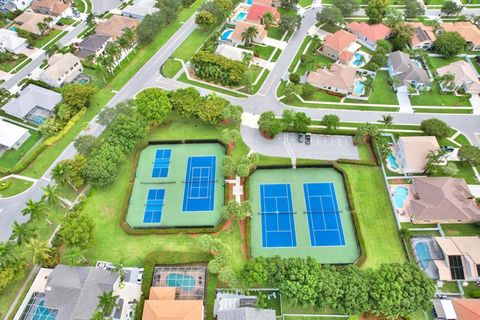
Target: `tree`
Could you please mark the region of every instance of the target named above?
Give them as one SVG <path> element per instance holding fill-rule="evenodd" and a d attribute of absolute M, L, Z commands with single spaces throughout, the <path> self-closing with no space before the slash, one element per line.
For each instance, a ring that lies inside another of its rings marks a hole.
<path fill-rule="evenodd" d="M 391 318 L 396 318 L 409 315 L 418 310 L 426 310 L 432 306 L 430 300 L 434 297 L 435 291 L 435 284 L 426 274 L 415 265 L 410 263 L 399 264 L 394 263 L 392 264 L 382 264 L 371 276 L 369 290 L 372 312 L 377 315 L 381 315 Z"/>
<path fill-rule="evenodd" d="M 259 129 L 263 136 L 267 138 L 272 138 L 274 137 L 283 130 L 283 121 L 279 119 L 277 119 L 273 111 L 268 111 L 261 114 L 258 121 Z"/>
<path fill-rule="evenodd" d="M 441 12 L 446 15 L 448 16 L 453 15 L 457 15 L 462 11 L 463 7 L 463 6 L 460 5 L 453 1 L 446 1 L 443 5 L 441 9 Z"/>
<path fill-rule="evenodd" d="M 85 214 L 80 214 L 76 212 L 70 212 L 63 218 L 59 234 L 65 241 L 68 245 L 72 246 L 76 246 L 82 248 L 86 248 L 90 247 L 93 243 L 93 238 L 94 224 L 93 220 L 89 215 Z"/>
<path fill-rule="evenodd" d="M 34 238 L 32 238 L 26 245 L 28 249 L 30 249 L 33 254 L 32 261 L 33 264 L 35 265 L 37 262 L 47 260 L 50 258 L 51 250 L 50 248 L 47 240 L 42 240 Z"/>
<path fill-rule="evenodd" d="M 263 25 L 268 28 L 269 27 L 273 25 L 274 23 L 275 22 L 273 13 L 268 11 L 269 12 L 265 12 L 263 16 L 261 17 L 261 21 Z"/>
<path fill-rule="evenodd" d="M 433 49 L 438 53 L 448 58 L 456 55 L 460 53 L 465 49 L 467 44 L 465 39 L 457 32 L 450 32 L 446 31 L 448 32 L 443 32 L 437 35 L 437 37 L 433 45 Z"/>
<path fill-rule="evenodd" d="M 173 107 L 176 111 L 178 115 L 184 118 L 193 118 L 198 116 L 198 112 L 201 107 L 203 103 L 204 98 L 200 94 L 197 89 L 191 87 L 179 89 L 170 93 L 170 101 Z"/>
<path fill-rule="evenodd" d="M 52 169 L 51 174 L 56 183 L 60 185 L 66 185 L 70 180 L 70 169 L 65 161 L 61 161 Z"/>
<path fill-rule="evenodd" d="M 74 142 L 74 146 L 78 152 L 80 154 L 86 156 L 90 155 L 93 150 L 97 147 L 97 140 L 95 136 L 91 135 L 80 135 L 80 136 L 76 138 Z"/>
<path fill-rule="evenodd" d="M 285 9 L 288 10 L 295 9 L 299 2 L 299 0 L 280 0 L 280 7 Z"/>
<path fill-rule="evenodd" d="M 222 140 L 226 143 L 231 147 L 235 147 L 235 141 L 239 139 L 240 137 L 240 133 L 238 129 L 233 128 L 231 129 L 227 128 L 227 129 L 222 130 Z"/>
<path fill-rule="evenodd" d="M 222 120 L 221 121 L 223 125 L 235 125 L 240 124 L 243 111 L 242 107 L 237 105 L 227 104 L 224 108 L 221 115 Z"/>
<path fill-rule="evenodd" d="M 423 16 L 425 14 L 425 10 L 423 6 L 416 0 L 404 0 L 405 6 L 405 17 L 408 18 L 414 18 L 419 16 Z"/>
<path fill-rule="evenodd" d="M 430 136 L 434 136 L 438 138 L 439 139 L 445 138 L 449 136 L 449 126 L 444 122 L 438 119 L 434 118 L 422 121 L 421 125 L 421 129 L 426 135 Z"/>
<path fill-rule="evenodd" d="M 437 80 L 440 85 L 443 89 L 451 90 L 451 91 L 455 90 L 456 85 L 455 84 L 455 78 L 454 74 L 448 72 L 438 78 Z"/>
<path fill-rule="evenodd" d="M 52 206 L 54 206 L 61 203 L 59 192 L 56 186 L 50 184 L 41 188 L 44 192 L 43 196 L 42 197 L 42 201 Z"/>
<path fill-rule="evenodd" d="M 39 220 L 45 216 L 45 205 L 43 201 L 35 202 L 31 199 L 30 199 L 25 202 L 25 207 L 26 208 L 22 209 L 22 214 L 25 215 L 30 215 L 30 219 L 35 220 Z"/>
<path fill-rule="evenodd" d="M 459 169 L 455 163 L 451 162 L 450 162 L 446 164 L 448 165 L 443 166 L 442 170 L 445 175 L 448 176 L 452 177 L 456 176 L 459 172 Z"/>
<path fill-rule="evenodd" d="M 349 314 L 361 314 L 369 310 L 370 306 L 369 299 L 369 273 L 366 274 L 359 269 L 352 266 L 348 266 L 339 270 L 339 277 L 341 280 L 341 291 L 333 302 L 332 307 L 342 313 Z"/>
<path fill-rule="evenodd" d="M 127 100 L 129 101 L 125 101 L 118 103 L 113 107 L 107 107 L 102 109 L 98 114 L 96 120 L 96 122 L 103 126 L 107 126 L 120 114 L 131 114 L 133 109 L 133 105 L 132 100 Z"/>
<path fill-rule="evenodd" d="M 18 221 L 14 221 L 12 225 L 12 234 L 10 237 L 10 239 L 15 241 L 17 245 L 20 245 L 29 241 L 30 239 L 35 237 L 36 229 L 33 225 L 28 222 L 22 223 L 21 225 Z"/>
<path fill-rule="evenodd" d="M 222 10 L 226 13 L 231 12 L 233 8 L 233 4 L 231 0 L 214 0 L 214 2 L 215 6 L 221 10 Z"/>
<path fill-rule="evenodd" d="M 315 93 L 317 89 L 312 85 L 308 83 L 304 83 L 306 84 L 302 84 L 302 98 L 307 99 L 307 100 L 312 97 L 314 93 Z"/>
<path fill-rule="evenodd" d="M 381 23 L 387 12 L 387 8 L 389 7 L 389 4 L 388 0 L 369 0 L 368 3 L 367 7 L 365 10 L 366 15 L 369 17 L 369 22 L 370 24 Z"/>
<path fill-rule="evenodd" d="M 297 84 L 300 82 L 300 75 L 297 73 L 290 73 L 289 78 L 289 79 L 292 83 Z"/>
<path fill-rule="evenodd" d="M 210 253 L 213 257 L 208 264 L 208 269 L 211 273 L 218 274 L 219 280 L 223 282 L 227 283 L 231 286 L 237 285 L 236 275 L 231 264 L 231 258 L 232 254 L 228 247 L 223 243 L 221 239 L 213 237 L 210 235 L 202 235 L 197 240 L 200 247 L 203 251 Z"/>
<path fill-rule="evenodd" d="M 376 137 L 380 134 L 377 127 L 372 125 L 372 124 L 367 123 L 358 127 L 354 136 L 353 141 L 356 144 L 360 144 L 365 143 L 372 137 Z"/>
<path fill-rule="evenodd" d="M 107 82 L 107 77 L 110 77 L 111 75 L 112 70 L 114 66 L 115 62 L 112 56 L 108 55 L 101 55 L 96 58 L 96 64 L 97 68 L 100 72 L 102 74 L 103 80 L 106 85 Z"/>
<path fill-rule="evenodd" d="M 302 87 L 301 85 L 297 85 L 293 83 L 289 82 L 285 87 L 284 93 L 285 97 L 286 100 L 290 102 L 296 98 L 297 96 L 302 94 Z"/>
<path fill-rule="evenodd" d="M 337 129 L 337 128 L 340 123 L 340 119 L 337 115 L 333 114 L 326 114 L 328 115 L 324 115 L 321 121 L 321 124 L 326 127 L 327 130 Z"/>
<path fill-rule="evenodd" d="M 341 12 L 344 17 L 351 16 L 354 12 L 358 11 L 360 7 L 357 1 L 353 0 L 335 0 L 333 3 L 334 6 L 340 9 Z"/>
<path fill-rule="evenodd" d="M 279 25 L 279 31 L 282 33 L 289 32 L 293 32 L 300 27 L 302 21 L 302 17 L 298 14 L 293 14 L 289 13 L 291 14 L 286 14 L 282 15 Z"/>
<path fill-rule="evenodd" d="M 207 96 L 198 114 L 199 118 L 206 123 L 211 124 L 216 124 L 220 123 L 223 119 L 223 114 L 224 110 L 230 103 L 229 101 L 221 97 L 217 96 L 213 94 L 209 94 L 211 95 Z"/>
<path fill-rule="evenodd" d="M 426 158 L 426 162 L 424 172 L 427 174 L 431 174 L 434 169 L 439 165 L 444 158 L 445 157 L 445 153 L 446 152 L 441 149 L 437 150 L 431 150 L 428 154 Z"/>
<path fill-rule="evenodd" d="M 195 17 L 195 23 L 203 29 L 208 30 L 217 24 L 217 20 L 215 16 L 211 12 L 205 10 L 199 11 Z"/>
<path fill-rule="evenodd" d="M 245 51 L 243 51 L 242 54 L 242 63 L 243 61 L 246 65 L 250 65 L 250 64 L 252 61 L 254 57 L 252 53 Z"/>
<path fill-rule="evenodd" d="M 250 46 L 258 35 L 258 31 L 256 27 L 254 26 L 250 26 L 241 33 L 242 40 L 245 46 Z"/>
<path fill-rule="evenodd" d="M 227 220 L 230 219 L 236 219 L 237 216 L 239 211 L 240 211 L 240 205 L 237 201 L 233 200 L 230 200 L 223 208 L 222 213 L 222 217 Z"/>
<path fill-rule="evenodd" d="M 393 49 L 396 50 L 401 50 L 405 48 L 414 34 L 414 28 L 409 25 L 405 23 L 398 23 L 393 27 L 392 32 L 391 41 L 393 45 Z"/>
<path fill-rule="evenodd" d="M 302 112 L 296 112 L 293 121 L 293 127 L 296 132 L 306 132 L 311 124 L 311 118 L 306 115 L 306 113 Z"/>
<path fill-rule="evenodd" d="M 458 156 L 460 160 L 468 162 L 472 165 L 475 166 L 480 165 L 480 148 L 479 148 L 475 146 L 464 145 L 459 148 L 458 152 Z"/>
<path fill-rule="evenodd" d="M 390 127 L 393 123 L 394 118 L 393 117 L 392 115 L 382 115 L 382 119 L 380 121 L 384 126 L 386 128 Z"/>
<path fill-rule="evenodd" d="M 384 20 L 384 24 L 391 28 L 395 27 L 399 23 L 403 22 L 404 18 L 404 13 L 400 10 L 395 8 L 389 7 L 387 10 Z"/>
<path fill-rule="evenodd" d="M 322 11 L 318 12 L 317 11 L 316 17 L 317 21 L 321 24 L 330 25 L 338 25 L 344 23 L 344 18 L 342 14 L 342 12 L 338 7 L 332 6 L 328 6 L 330 7 L 323 7 Z"/>
<path fill-rule="evenodd" d="M 82 262 L 86 262 L 86 260 L 84 254 L 84 249 L 81 248 L 77 246 L 73 246 L 75 247 L 70 248 L 68 252 L 64 255 L 64 260 L 71 266 L 76 265 Z"/>
<path fill-rule="evenodd" d="M 79 111 L 83 108 L 87 108 L 90 102 L 90 98 L 92 97 L 95 92 L 95 88 L 91 85 L 77 84 L 66 84 L 62 92 L 63 103 L 69 106 L 75 113 Z"/>
<path fill-rule="evenodd" d="M 383 162 L 384 161 L 385 161 L 390 154 L 391 152 L 390 144 L 389 140 L 385 137 L 378 135 L 380 136 L 377 136 L 375 141 L 376 143 L 376 147 L 380 156 Z"/>
<path fill-rule="evenodd" d="M 105 48 L 105 54 L 108 55 L 109 55 L 116 61 L 121 57 L 122 53 L 122 51 L 118 44 L 114 42 L 110 42 Z"/>
<path fill-rule="evenodd" d="M 163 89 L 157 88 L 148 88 L 139 93 L 136 97 L 134 101 L 138 111 L 140 115 L 150 122 L 157 125 L 161 124 L 167 117 L 172 109 L 172 106 L 168 97 L 167 93 Z"/>
<path fill-rule="evenodd" d="M 113 291 L 109 291 L 111 292 L 103 292 L 98 298 L 99 304 L 98 302 L 97 310 L 102 311 L 100 312 L 104 315 L 102 316 L 107 316 L 111 314 L 118 298 L 118 296 L 113 295 Z"/>
<path fill-rule="evenodd" d="M 235 175 L 235 165 L 232 157 L 230 156 L 225 156 L 222 161 L 222 171 L 224 176 L 227 177 L 231 177 Z"/>
<path fill-rule="evenodd" d="M 0 268 L 3 268 L 16 262 L 20 259 L 18 253 L 18 249 L 16 245 L 12 242 L 3 242 L 5 243 L 0 243 Z"/>

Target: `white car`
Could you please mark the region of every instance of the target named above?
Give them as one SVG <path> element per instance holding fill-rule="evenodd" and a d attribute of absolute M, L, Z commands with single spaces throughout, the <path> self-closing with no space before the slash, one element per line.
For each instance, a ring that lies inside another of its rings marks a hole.
<path fill-rule="evenodd" d="M 137 277 L 137 283 L 140 284 L 142 283 L 143 273 L 144 269 L 143 268 L 139 269 L 139 271 Z"/>

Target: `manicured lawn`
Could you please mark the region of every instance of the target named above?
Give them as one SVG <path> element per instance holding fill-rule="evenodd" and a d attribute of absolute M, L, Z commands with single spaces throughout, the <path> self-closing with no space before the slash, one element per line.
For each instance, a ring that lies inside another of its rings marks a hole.
<path fill-rule="evenodd" d="M 265 46 L 255 45 L 252 47 L 239 46 L 239 47 L 244 48 L 248 50 L 252 50 L 254 52 L 258 53 L 258 54 L 261 59 L 268 60 L 272 54 L 275 49 L 275 47 L 271 46 Z"/>
<path fill-rule="evenodd" d="M 367 257 L 366 261 L 362 268 L 374 268 L 383 263 L 398 262 L 404 262 L 406 259 L 405 253 L 401 243 L 394 216 L 380 169 L 376 167 L 349 165 L 342 164 L 341 167 L 345 169 L 348 175 L 351 186 L 356 213 L 360 226 L 361 232 L 365 241 L 365 246 Z"/>
<path fill-rule="evenodd" d="M 201 87 L 210 90 L 222 93 L 228 95 L 236 97 L 246 97 L 245 95 L 233 90 L 229 90 L 210 85 L 206 83 L 192 80 L 188 79 L 185 73 L 183 73 L 177 80 L 185 83 L 190 84 L 193 86 Z"/>
<path fill-rule="evenodd" d="M 331 95 L 322 90 L 316 90 L 314 94 L 311 98 L 307 99 L 310 101 L 319 101 L 336 102 L 340 102 L 341 100 L 341 98 L 337 96 Z"/>
<path fill-rule="evenodd" d="M 443 281 L 443 286 L 444 287 L 440 288 L 441 292 L 448 293 L 459 293 L 457 282 L 453 281 L 445 281 L 444 283 Z"/>
<path fill-rule="evenodd" d="M 452 177 L 459 178 L 463 178 L 466 180 L 467 184 L 477 184 L 479 183 L 476 178 L 473 170 L 470 164 L 464 162 L 458 161 L 452 161 L 451 163 L 455 164 L 456 166 L 459 170 L 457 174 Z M 434 169 L 431 175 L 432 176 L 446 176 L 448 175 L 443 172 L 443 166 L 438 166 L 438 167 Z"/>
<path fill-rule="evenodd" d="M 11 168 L 15 166 L 39 140 L 41 138 L 41 134 L 37 131 L 29 130 L 30 136 L 18 149 L 14 150 L 9 150 L 4 153 L 0 158 L 0 166 L 6 168 Z"/>
<path fill-rule="evenodd" d="M 414 108 L 415 113 L 430 113 L 434 114 L 439 113 L 458 114 L 469 114 L 473 113 L 473 109 L 467 109 L 449 108 Z"/>
<path fill-rule="evenodd" d="M 454 140 L 459 143 L 463 146 L 464 145 L 471 145 L 471 144 L 465 135 L 461 134 L 457 136 Z"/>
<path fill-rule="evenodd" d="M 371 90 L 369 98 L 367 103 L 378 104 L 387 104 L 398 105 L 398 101 L 397 97 L 395 93 L 392 89 L 388 82 L 389 76 L 388 71 L 377 71 L 376 76 L 374 83 L 373 90 Z"/>
<path fill-rule="evenodd" d="M 6 181 L 11 184 L 8 188 L 4 190 L 0 190 L 0 198 L 3 198 L 13 196 L 18 194 L 26 190 L 33 184 L 32 182 L 20 179 L 12 178 L 10 178 L 1 182 L 0 183 L 0 184 Z"/>
<path fill-rule="evenodd" d="M 84 0 L 75 0 L 74 3 L 74 8 L 75 6 L 77 10 L 82 13 L 85 12 L 85 5 Z"/>
<path fill-rule="evenodd" d="M 271 38 L 278 40 L 281 40 L 284 35 L 284 33 L 282 33 L 278 27 L 268 27 L 267 30 L 267 35 L 270 39 Z M 288 34 L 287 37 L 288 39 Z"/>
<path fill-rule="evenodd" d="M 463 287 L 464 293 L 465 298 L 474 298 L 478 299 L 480 296 L 480 287 L 477 287 L 474 282 L 469 282 L 467 287 Z"/>
<path fill-rule="evenodd" d="M 62 30 L 56 29 L 52 29 L 50 32 L 36 39 L 33 45 L 38 48 L 42 48 L 45 45 L 50 41 L 62 33 Z"/>
<path fill-rule="evenodd" d="M 480 226 L 473 224 L 441 224 L 442 228 L 447 236 L 480 236 Z"/>
<path fill-rule="evenodd" d="M 171 57 L 169 57 L 169 59 L 165 62 L 161 68 L 161 73 L 166 77 L 171 79 L 172 78 L 182 69 L 182 65 L 180 61 L 175 60 Z"/>
<path fill-rule="evenodd" d="M 462 57 L 459 57 L 455 56 L 450 58 L 438 57 L 430 57 L 430 61 L 433 67 L 436 69 L 443 67 L 457 61 L 464 60 Z"/>
<path fill-rule="evenodd" d="M 322 29 L 330 33 L 334 33 L 339 30 L 340 30 L 340 27 L 336 26 L 338 25 L 332 24 L 325 24 L 321 26 L 321 30 Z"/>
<path fill-rule="evenodd" d="M 293 72 L 305 49 L 305 48 L 310 41 L 312 39 L 308 36 L 307 36 L 302 43 L 297 52 L 289 67 L 289 72 Z"/>
<path fill-rule="evenodd" d="M 311 5 L 313 1 L 314 0 L 300 0 L 299 3 L 299 5 L 303 7 L 307 7 Z"/>
<path fill-rule="evenodd" d="M 306 54 L 307 58 L 309 59 L 304 62 L 306 63 L 301 63 L 296 71 L 296 73 L 301 74 L 299 75 L 304 75 L 309 71 L 314 71 L 320 68 L 326 67 L 329 68 L 335 61 L 321 54 L 315 53 L 317 54 L 311 53 L 309 49 Z"/>
<path fill-rule="evenodd" d="M 76 20 L 75 20 L 71 18 L 62 18 L 57 22 L 64 25 L 70 25 L 74 24 Z"/>
<path fill-rule="evenodd" d="M 11 60 L 0 63 L 0 70 L 7 72 L 9 72 L 16 67 L 24 62 L 27 58 L 27 56 L 20 54 L 15 58 Z"/>
<path fill-rule="evenodd" d="M 418 106 L 469 106 L 471 105 L 468 97 L 464 96 L 459 97 L 452 94 L 445 94 L 441 93 L 438 85 L 435 83 L 430 91 L 421 92 L 419 96 L 410 96 L 411 105 Z"/>

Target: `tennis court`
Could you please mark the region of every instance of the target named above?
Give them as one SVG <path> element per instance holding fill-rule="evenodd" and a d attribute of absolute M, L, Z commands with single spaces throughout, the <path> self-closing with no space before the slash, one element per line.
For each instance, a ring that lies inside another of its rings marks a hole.
<path fill-rule="evenodd" d="M 296 246 L 296 240 L 292 204 L 290 185 L 288 184 L 262 184 L 260 187 L 261 209 L 262 221 L 262 243 L 264 247 L 292 247 Z"/>
<path fill-rule="evenodd" d="M 341 246 L 345 245 L 345 241 L 343 231 L 337 200 L 333 183 L 304 183 L 304 194 L 307 211 L 310 236 L 310 241 L 312 246 Z"/>
<path fill-rule="evenodd" d="M 166 144 L 150 145 L 141 151 L 139 158 L 126 218 L 127 223 L 134 228 L 210 227 L 216 225 L 220 219 L 221 211 L 224 204 L 224 181 L 221 170 L 221 163 L 225 154 L 224 146 L 216 143 L 195 143 L 193 144 Z"/>
<path fill-rule="evenodd" d="M 347 194 L 342 174 L 330 166 L 320 168 L 272 169 L 257 169 L 249 179 L 249 198 L 252 202 L 253 212 L 251 223 L 251 252 L 253 257 L 261 256 L 272 257 L 277 255 L 284 258 L 293 257 L 315 257 L 320 263 L 331 264 L 349 264 L 355 262 L 360 253 L 347 198 Z"/>

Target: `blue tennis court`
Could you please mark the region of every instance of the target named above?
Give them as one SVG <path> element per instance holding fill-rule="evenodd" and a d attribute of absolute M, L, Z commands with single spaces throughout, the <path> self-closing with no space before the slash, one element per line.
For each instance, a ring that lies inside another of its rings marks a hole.
<path fill-rule="evenodd" d="M 345 246 L 345 240 L 339 211 L 333 183 L 305 183 L 303 186 L 306 206 L 307 210 L 311 246 Z"/>
<path fill-rule="evenodd" d="M 152 173 L 152 178 L 160 178 L 167 177 L 170 163 L 171 153 L 171 149 L 157 149 L 155 155 L 155 156 Z"/>
<path fill-rule="evenodd" d="M 183 211 L 213 211 L 214 207 L 215 176 L 216 168 L 216 156 L 196 156 L 194 157 L 189 157 L 188 160 L 186 173 L 183 203 Z"/>
<path fill-rule="evenodd" d="M 146 201 L 143 223 L 160 223 L 161 219 L 164 202 L 165 194 L 165 189 L 149 189 L 148 192 L 147 203 Z"/>
<path fill-rule="evenodd" d="M 262 221 L 262 243 L 263 247 L 296 247 L 296 242 L 295 226 L 294 224 L 292 200 L 290 184 L 261 184 L 260 187 L 261 211 Z"/>

